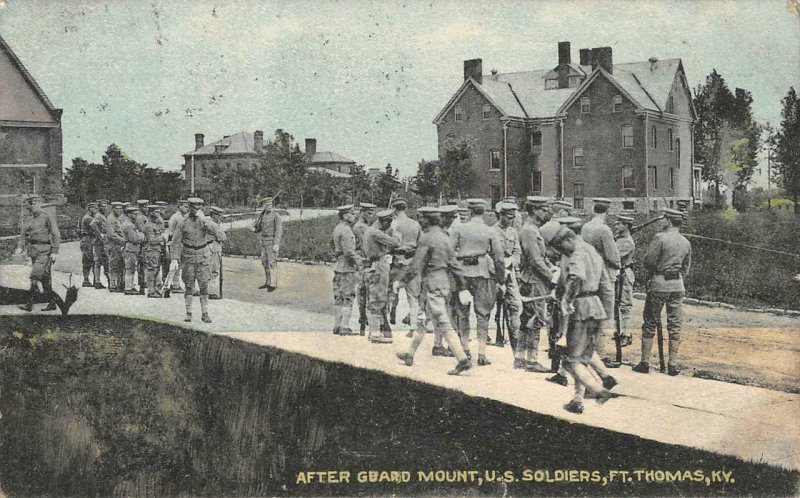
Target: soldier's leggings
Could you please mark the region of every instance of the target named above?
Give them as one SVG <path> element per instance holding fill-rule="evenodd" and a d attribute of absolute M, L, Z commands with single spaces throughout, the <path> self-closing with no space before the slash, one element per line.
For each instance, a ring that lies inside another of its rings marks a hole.
<path fill-rule="evenodd" d="M 600 322 L 594 319 L 582 320 L 569 319 L 567 333 L 567 346 L 568 352 L 565 361 L 565 366 L 569 373 L 574 377 L 576 385 L 576 395 L 582 397 L 583 387 L 595 394 L 603 390 L 602 385 L 593 376 L 588 366 L 595 351 L 595 347 L 601 340 Z"/>
<path fill-rule="evenodd" d="M 108 275 L 108 261 L 102 243 L 94 242 L 92 247 L 93 251 L 94 273 L 94 284 L 102 283 L 100 278 L 104 270 L 107 277 Z"/>
<path fill-rule="evenodd" d="M 157 279 L 160 267 L 161 247 L 146 249 L 144 253 L 145 271 L 146 283 L 148 295 L 156 295 L 160 290 L 161 284 L 160 279 Z"/>
<path fill-rule="evenodd" d="M 495 281 L 491 279 L 483 277 L 465 277 L 466 286 L 472 296 L 475 309 L 479 354 L 485 354 L 486 342 L 488 335 L 489 318 L 495 302 L 495 298 L 493 290 L 495 285 Z M 463 306 L 458 301 L 456 304 L 456 312 L 458 316 L 462 345 L 465 351 L 469 351 L 470 329 L 469 317 L 470 309 L 470 305 Z"/>
<path fill-rule="evenodd" d="M 91 237 L 82 237 L 80 243 L 80 247 L 82 255 L 82 267 L 84 279 L 88 280 L 88 275 L 94 270 L 94 266 L 93 243 Z"/>

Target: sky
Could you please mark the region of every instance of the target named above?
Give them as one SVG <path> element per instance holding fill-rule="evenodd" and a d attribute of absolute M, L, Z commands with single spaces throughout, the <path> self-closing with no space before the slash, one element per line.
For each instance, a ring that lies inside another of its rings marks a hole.
<path fill-rule="evenodd" d="M 437 158 L 436 128 L 431 121 L 461 85 L 465 59 L 482 58 L 484 73 L 493 68 L 502 73 L 557 66 L 557 42 L 571 41 L 573 61 L 581 48 L 612 46 L 614 62 L 637 62 L 653 57 L 682 59 L 690 86 L 695 87 L 715 68 L 732 88 L 741 87 L 752 91 L 754 116 L 759 121 L 780 122 L 780 101 L 791 85 L 800 90 L 800 17 L 789 8 L 787 0 L 671 1 L 363 1 L 147 0 L 0 0 L 0 34 L 18 55 L 56 107 L 65 109 L 62 120 L 65 169 L 75 156 L 98 162 L 108 144 L 117 143 L 132 159 L 168 170 L 179 170 L 183 154 L 194 149 L 194 133 L 204 133 L 207 143 L 241 131 L 263 130 L 267 138 L 279 127 L 291 133 L 302 146 L 304 138 L 316 138 L 318 150 L 334 151 L 369 167 L 383 167 L 389 162 L 404 175 L 413 175 L 420 160 Z"/>

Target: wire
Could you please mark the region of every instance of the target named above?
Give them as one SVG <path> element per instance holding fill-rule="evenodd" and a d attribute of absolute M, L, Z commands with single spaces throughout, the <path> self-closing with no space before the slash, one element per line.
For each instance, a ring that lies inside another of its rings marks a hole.
<path fill-rule="evenodd" d="M 768 252 L 784 255 L 797 258 L 800 258 L 800 254 L 796 254 L 782 251 L 755 246 L 733 242 L 721 239 L 713 238 L 694 234 L 684 233 L 682 234 L 688 238 L 695 238 L 699 239 L 719 242 L 724 243 L 730 245 L 736 246 Z"/>

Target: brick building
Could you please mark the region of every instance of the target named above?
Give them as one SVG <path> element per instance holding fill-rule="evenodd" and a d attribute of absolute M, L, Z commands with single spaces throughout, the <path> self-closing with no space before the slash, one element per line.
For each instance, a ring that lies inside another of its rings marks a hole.
<path fill-rule="evenodd" d="M 42 194 L 63 203 L 62 184 L 62 148 L 61 109 L 56 109 L 16 55 L 1 36 L 0 39 L 0 204 L 16 204 L 20 194 L 35 193 Z"/>
<path fill-rule="evenodd" d="M 464 140 L 473 147 L 472 163 L 478 177 L 474 194 L 495 200 L 504 195 L 520 196 L 539 194 L 565 198 L 581 209 L 585 198 L 601 196 L 613 198 L 616 209 L 652 210 L 674 205 L 678 199 L 694 200 L 699 171 L 693 167 L 693 125 L 695 114 L 681 59 L 651 60 L 635 63 L 613 64 L 611 47 L 581 49 L 578 65 L 572 62 L 569 41 L 558 43 L 558 64 L 553 68 L 502 74 L 494 70 L 484 76 L 480 59 L 464 61 L 464 82 L 435 119 L 440 157 L 450 144 Z"/>

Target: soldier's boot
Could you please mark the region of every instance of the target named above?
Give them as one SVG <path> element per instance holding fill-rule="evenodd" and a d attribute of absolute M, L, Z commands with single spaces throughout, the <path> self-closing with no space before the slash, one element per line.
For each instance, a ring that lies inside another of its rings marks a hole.
<path fill-rule="evenodd" d="M 93 280 L 93 285 L 95 289 L 102 289 L 106 288 L 102 283 L 101 278 L 102 272 L 102 268 L 100 264 L 94 265 Z"/>
<path fill-rule="evenodd" d="M 91 281 L 89 279 L 89 275 L 92 271 L 92 267 L 87 268 L 89 269 L 84 269 L 83 272 L 83 277 L 82 287 L 92 287 L 93 285 Z"/>
<path fill-rule="evenodd" d="M 268 268 L 264 268 L 265 278 L 265 283 L 258 287 L 260 289 L 267 289 L 271 287 L 270 278 L 270 272 Z"/>
<path fill-rule="evenodd" d="M 341 322 L 341 306 L 334 304 L 334 318 L 333 335 L 339 335 L 341 330 L 340 326 Z"/>
<path fill-rule="evenodd" d="M 623 347 L 628 346 L 632 344 L 632 335 L 630 327 L 630 318 L 622 318 L 620 321 L 620 331 L 621 329 L 620 346 Z"/>
<path fill-rule="evenodd" d="M 211 323 L 212 321 L 209 315 L 208 296 L 201 294 L 199 300 L 200 300 L 202 316 L 201 317 L 202 322 L 207 323 Z"/>
<path fill-rule="evenodd" d="M 56 302 L 56 295 L 52 288 L 52 285 L 50 281 L 46 281 L 48 282 L 43 282 L 43 288 L 45 296 L 48 298 L 48 305 L 42 311 L 54 311 L 58 308 Z"/>
<path fill-rule="evenodd" d="M 671 376 L 675 376 L 679 374 L 680 370 L 676 365 L 680 339 L 669 339 L 669 350 L 668 369 L 667 373 Z"/>
<path fill-rule="evenodd" d="M 340 326 L 339 330 L 341 335 L 356 335 L 349 326 L 352 309 L 352 305 L 342 305 L 339 313 L 340 317 Z"/>
<path fill-rule="evenodd" d="M 28 302 L 22 305 L 18 306 L 18 308 L 24 311 L 28 312 L 32 312 L 34 302 L 38 293 L 37 287 L 32 283 L 28 293 Z"/>
<path fill-rule="evenodd" d="M 125 277 L 125 295 L 137 295 L 138 291 L 133 287 L 134 275 L 126 272 Z"/>
<path fill-rule="evenodd" d="M 393 303 L 390 310 L 389 323 L 392 325 L 396 324 L 396 309 L 397 305 Z"/>
<path fill-rule="evenodd" d="M 470 359 L 466 359 L 458 362 L 458 363 L 454 369 L 448 372 L 448 375 L 458 375 L 463 372 L 472 368 L 472 364 Z"/>
<path fill-rule="evenodd" d="M 392 343 L 391 339 L 385 338 L 383 333 L 382 326 L 383 319 L 381 315 L 377 314 L 369 314 L 368 321 L 369 319 L 369 338 L 370 342 L 377 343 Z"/>
<path fill-rule="evenodd" d="M 568 378 L 560 373 L 557 373 L 551 377 L 546 378 L 547 381 L 566 387 L 568 384 Z"/>
<path fill-rule="evenodd" d="M 413 366 L 413 362 L 414 358 L 413 355 L 403 352 L 405 353 L 396 353 L 397 358 L 401 361 L 405 363 L 405 365 L 410 367 Z"/>
<path fill-rule="evenodd" d="M 491 363 L 486 357 L 484 354 L 480 354 L 479 353 L 477 362 L 478 366 L 486 366 L 491 365 Z"/>
<path fill-rule="evenodd" d="M 584 408 L 582 401 L 574 399 L 564 406 L 564 409 L 569 412 L 577 414 L 583 414 Z"/>
<path fill-rule="evenodd" d="M 640 373 L 649 373 L 649 361 L 651 354 L 653 339 L 652 337 L 647 337 L 641 336 L 641 359 L 640 363 L 633 367 L 633 371 Z"/>
<path fill-rule="evenodd" d="M 362 336 L 364 336 L 366 331 L 366 323 L 360 322 L 360 329 L 359 334 Z"/>

